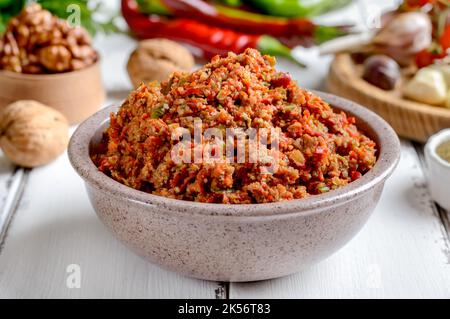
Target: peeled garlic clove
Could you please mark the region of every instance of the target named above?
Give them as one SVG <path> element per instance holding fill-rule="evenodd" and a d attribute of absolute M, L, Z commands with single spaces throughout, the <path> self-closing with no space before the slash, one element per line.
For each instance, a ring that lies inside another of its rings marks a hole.
<path fill-rule="evenodd" d="M 444 76 L 438 71 L 431 68 L 425 68 L 418 71 L 414 78 L 406 85 L 403 92 L 406 97 L 419 102 L 435 105 L 441 105 L 445 102 L 447 95 L 447 86 L 445 82 Z"/>
<path fill-rule="evenodd" d="M 434 64 L 429 67 L 440 72 L 443 76 L 447 86 L 450 88 L 450 65 L 440 64 Z"/>

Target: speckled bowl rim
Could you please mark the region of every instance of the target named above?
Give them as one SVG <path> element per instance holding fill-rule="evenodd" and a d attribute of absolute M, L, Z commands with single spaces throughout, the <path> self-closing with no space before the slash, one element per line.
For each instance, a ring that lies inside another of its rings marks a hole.
<path fill-rule="evenodd" d="M 79 175 L 83 178 L 88 185 L 108 195 L 140 203 L 146 206 L 158 207 L 185 214 L 202 215 L 255 217 L 256 216 L 278 216 L 286 214 L 305 214 L 312 213 L 327 207 L 333 208 L 347 202 L 358 198 L 385 181 L 393 172 L 400 158 L 400 142 L 394 130 L 380 117 L 371 111 L 353 102 L 330 94 L 312 91 L 316 94 L 335 107 L 355 117 L 359 123 L 368 128 L 367 134 L 377 141 L 379 150 L 377 162 L 373 168 L 359 179 L 343 187 L 325 194 L 313 196 L 309 198 L 263 204 L 245 204 L 239 205 L 202 203 L 173 199 L 146 193 L 121 184 L 98 170 L 89 156 L 89 144 L 97 130 L 108 121 L 110 113 L 118 110 L 119 106 L 112 106 L 101 110 L 80 124 L 70 140 L 68 151 L 70 162 Z"/>

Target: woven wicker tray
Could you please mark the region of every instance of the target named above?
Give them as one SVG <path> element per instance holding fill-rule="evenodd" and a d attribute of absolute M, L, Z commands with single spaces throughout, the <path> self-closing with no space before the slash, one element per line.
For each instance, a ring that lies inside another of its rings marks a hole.
<path fill-rule="evenodd" d="M 360 65 L 356 65 L 348 54 L 338 54 L 332 64 L 327 83 L 329 91 L 335 94 L 352 100 L 374 111 L 387 120 L 400 136 L 417 141 L 424 142 L 433 134 L 445 128 L 450 128 L 450 109 L 432 106 L 407 100 L 402 98 L 399 89 L 387 92 L 376 87 L 368 83 L 361 78 L 362 68 Z"/>

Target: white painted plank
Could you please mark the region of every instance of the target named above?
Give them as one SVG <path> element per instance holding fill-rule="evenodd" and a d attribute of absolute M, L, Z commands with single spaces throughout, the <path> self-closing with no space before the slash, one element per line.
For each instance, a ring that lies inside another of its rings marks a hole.
<path fill-rule="evenodd" d="M 0 149 L 0 211 L 2 211 L 6 201 L 10 186 L 11 182 L 11 178 L 14 172 L 14 167 L 10 161 L 5 157 L 5 156 Z"/>
<path fill-rule="evenodd" d="M 21 200 L 22 195 L 25 188 L 28 174 L 29 170 L 21 168 L 16 168 L 11 174 L 6 183 L 7 190 L 6 190 L 4 198 L 0 212 L 0 252 L 4 242 L 7 235 L 8 230 L 14 214 Z"/>
<path fill-rule="evenodd" d="M 450 211 L 444 209 L 437 204 L 434 205 L 436 205 L 437 213 L 440 217 L 445 232 L 448 238 L 450 239 Z M 449 241 L 445 250 L 448 257 L 448 261 L 450 265 L 450 241 Z"/>
<path fill-rule="evenodd" d="M 431 206 L 434 211 L 436 216 L 439 216 L 443 228 L 442 231 L 445 237 L 445 234 L 449 240 L 447 243 L 447 247 L 443 250 L 445 250 L 448 257 L 448 261 L 450 264 L 450 212 L 439 206 L 439 204 L 433 201 Z M 427 164 L 425 159 L 424 150 L 424 145 L 417 143 L 413 143 L 414 146 L 419 158 L 424 175 L 426 176 L 426 179 L 428 179 L 427 175 Z M 427 186 L 428 188 L 429 181 L 426 181 Z"/>
<path fill-rule="evenodd" d="M 4 248 L 0 255 L 0 298 L 164 298 L 214 298 L 217 284 L 187 278 L 159 268 L 136 256 L 117 241 L 113 237 L 99 221 L 91 207 L 82 181 L 71 168 L 66 154 L 52 164 L 33 170 L 30 174 L 27 186 L 22 201 L 8 232 Z M 81 266 L 81 288 L 69 289 L 65 283 L 69 275 L 66 271 L 71 263 Z"/>
<path fill-rule="evenodd" d="M 244 284 L 230 284 L 230 298 L 450 298 L 450 265 L 447 236 L 428 194 L 417 154 L 411 144 L 403 142 L 402 158 L 399 166 L 387 184 L 379 205 L 366 226 L 349 244 L 336 254 L 316 266 L 301 273 L 280 279 L 263 282 Z"/>
<path fill-rule="evenodd" d="M 0 149 L 0 251 L 1 251 L 8 229 L 16 208 L 20 200 L 26 182 L 27 170 L 19 168 L 15 168 L 13 164 L 5 157 Z"/>

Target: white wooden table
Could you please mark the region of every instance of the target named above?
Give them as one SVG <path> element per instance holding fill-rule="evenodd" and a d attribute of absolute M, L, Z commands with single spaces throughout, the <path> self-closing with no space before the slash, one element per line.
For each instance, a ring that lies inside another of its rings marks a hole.
<path fill-rule="evenodd" d="M 378 207 L 365 227 L 349 244 L 327 260 L 301 273 L 280 279 L 254 283 L 229 284 L 191 279 L 162 269 L 136 256 L 113 238 L 97 218 L 88 200 L 82 181 L 70 166 L 67 155 L 63 155 L 50 165 L 32 170 L 17 169 L 0 154 L 0 219 L 11 215 L 8 231 L 0 240 L 0 298 L 208 298 L 423 298 L 450 298 L 450 215 L 433 203 L 427 190 L 420 145 L 415 145 L 408 141 L 402 141 L 402 155 L 400 164 L 388 182 Z M 131 88 L 125 69 L 126 59 L 136 43 L 124 35 L 96 39 L 97 47 L 102 51 L 104 80 L 108 91 L 108 104 L 117 103 L 124 99 Z M 321 88 L 331 57 L 319 58 L 307 57 L 310 67 L 306 70 L 300 70 L 285 61 L 281 61 L 280 69 L 289 70 L 301 85 L 311 88 Z M 68 284 L 78 266 L 81 274 L 79 287 Z M 357 16 L 354 6 L 346 11 L 345 17 Z M 328 21 L 342 19 L 342 13 L 328 16 Z"/>

